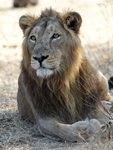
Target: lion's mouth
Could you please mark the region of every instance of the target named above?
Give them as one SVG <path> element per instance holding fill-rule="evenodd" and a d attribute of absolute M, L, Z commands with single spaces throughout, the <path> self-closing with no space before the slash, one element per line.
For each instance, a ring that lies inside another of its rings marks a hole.
<path fill-rule="evenodd" d="M 42 64 L 40 64 L 40 67 L 38 69 L 42 68 L 43 69 L 55 70 L 56 69 L 55 66 L 51 67 L 52 68 L 46 67 Z"/>
<path fill-rule="evenodd" d="M 51 68 L 43 67 L 38 68 L 40 69 L 40 68 L 44 69 L 55 70 L 55 68 Z"/>
<path fill-rule="evenodd" d="M 31 62 L 31 67 L 36 70 L 36 73 L 37 77 L 47 78 L 53 74 L 57 68 L 55 65 L 50 65 L 41 63 L 39 64 L 40 63 L 36 64 L 38 63 Z"/>

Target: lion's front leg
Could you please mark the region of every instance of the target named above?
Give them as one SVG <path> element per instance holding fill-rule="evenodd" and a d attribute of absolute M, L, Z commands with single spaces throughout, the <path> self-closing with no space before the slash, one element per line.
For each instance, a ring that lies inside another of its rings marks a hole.
<path fill-rule="evenodd" d="M 69 124 L 63 124 L 56 121 L 52 119 L 44 119 L 40 118 L 38 122 L 39 130 L 41 133 L 41 134 L 49 136 L 47 135 L 49 135 L 53 137 L 57 137 L 65 141 L 72 141 L 70 142 L 85 140 L 91 136 L 96 133 L 99 133 L 101 130 L 101 125 L 98 120 L 94 119 L 82 121 L 77 122 L 71 125 Z"/>

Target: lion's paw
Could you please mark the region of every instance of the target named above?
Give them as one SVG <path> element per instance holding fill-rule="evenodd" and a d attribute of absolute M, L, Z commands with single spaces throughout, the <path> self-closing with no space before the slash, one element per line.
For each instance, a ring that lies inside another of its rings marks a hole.
<path fill-rule="evenodd" d="M 91 119 L 91 120 L 80 121 L 72 125 L 74 126 L 76 131 L 78 135 L 81 135 L 79 136 L 85 139 L 87 139 L 87 138 L 100 132 L 101 130 L 101 125 L 99 121 L 95 119 Z"/>
<path fill-rule="evenodd" d="M 94 134 L 99 133 L 97 132 L 101 131 L 101 126 L 100 122 L 96 119 L 91 119 L 89 122 L 89 127 L 87 129 L 87 133 L 91 135 Z"/>

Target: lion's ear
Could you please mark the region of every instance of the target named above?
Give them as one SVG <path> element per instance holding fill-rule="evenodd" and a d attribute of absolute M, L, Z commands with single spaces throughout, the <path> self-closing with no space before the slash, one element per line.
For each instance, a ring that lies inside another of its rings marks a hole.
<path fill-rule="evenodd" d="M 21 16 L 19 20 L 19 24 L 20 28 L 24 31 L 28 26 L 28 16 Z"/>
<path fill-rule="evenodd" d="M 81 28 L 82 19 L 80 15 L 81 14 L 79 14 L 76 12 L 69 12 L 66 18 L 66 23 L 68 27 L 69 28 L 75 31 L 75 33 L 79 34 L 77 33 L 79 33 L 80 26 Z"/>
<path fill-rule="evenodd" d="M 20 28 L 24 31 L 23 32 L 29 27 L 34 26 L 34 25 L 36 22 L 35 17 L 29 15 L 27 16 L 21 16 L 19 20 L 19 24 Z"/>

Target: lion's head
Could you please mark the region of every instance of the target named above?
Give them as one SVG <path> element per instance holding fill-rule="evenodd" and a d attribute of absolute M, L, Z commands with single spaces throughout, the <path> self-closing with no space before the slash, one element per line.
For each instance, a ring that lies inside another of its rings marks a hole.
<path fill-rule="evenodd" d="M 81 63 L 82 55 L 81 47 L 81 43 L 79 37 L 78 38 L 79 29 L 81 25 L 82 21 L 81 17 L 78 13 L 74 12 L 67 12 L 63 15 L 51 9 L 47 9 L 41 13 L 40 17 L 36 17 L 28 15 L 29 16 L 22 16 L 19 21 L 20 26 L 23 31 L 25 39 L 24 38 L 23 47 L 23 55 L 24 59 L 23 59 L 25 67 L 28 68 L 31 72 L 35 72 L 37 77 L 46 78 L 56 75 L 58 76 L 62 76 L 66 75 L 71 77 L 69 78 L 73 78 L 73 76 L 78 70 Z M 72 69 L 73 69 L 73 74 L 70 74 L 70 73 Z"/>

